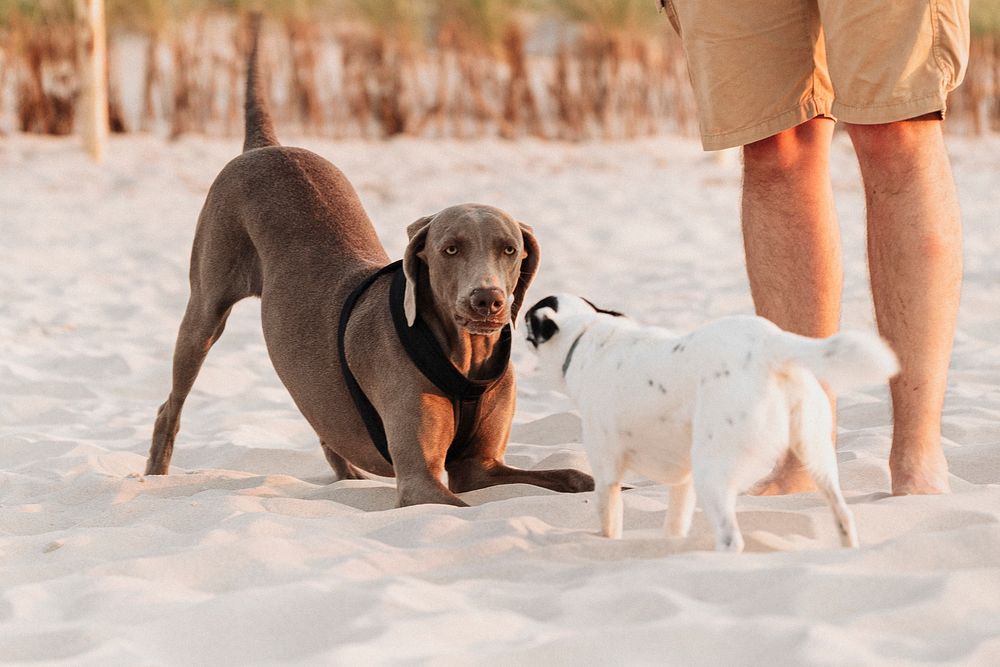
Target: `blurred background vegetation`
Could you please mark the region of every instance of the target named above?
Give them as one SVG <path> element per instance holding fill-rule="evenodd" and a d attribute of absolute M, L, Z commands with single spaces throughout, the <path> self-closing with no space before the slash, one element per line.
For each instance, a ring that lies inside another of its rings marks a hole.
<path fill-rule="evenodd" d="M 260 8 L 265 11 L 264 64 L 272 106 L 283 130 L 329 136 L 389 137 L 401 134 L 436 137 L 527 136 L 567 140 L 630 137 L 666 132 L 694 133 L 696 121 L 681 46 L 654 0 L 195 0 L 108 0 L 110 114 L 113 131 L 157 131 L 175 137 L 191 132 L 223 135 L 240 134 L 246 13 Z M 0 130 L 64 134 L 72 131 L 78 94 L 73 0 L 0 0 Z M 965 84 L 952 96 L 950 129 L 969 132 L 1000 131 L 1000 0 L 972 0 L 973 55 Z"/>

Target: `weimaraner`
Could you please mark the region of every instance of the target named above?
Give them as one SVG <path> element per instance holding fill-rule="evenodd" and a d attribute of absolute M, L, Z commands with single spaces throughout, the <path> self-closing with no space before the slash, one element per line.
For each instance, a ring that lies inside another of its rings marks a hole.
<path fill-rule="evenodd" d="M 302 413 L 317 433 L 327 459 L 341 480 L 362 477 L 360 470 L 396 478 L 399 506 L 423 503 L 466 504 L 454 494 L 503 483 L 528 483 L 563 492 L 592 491 L 593 479 L 574 469 L 523 471 L 506 466 L 503 461 L 515 405 L 515 378 L 509 359 L 510 329 L 539 264 L 539 248 L 530 229 L 494 207 L 470 204 L 451 207 L 410 224 L 401 276 L 378 275 L 361 294 L 355 289 L 390 262 L 355 191 L 337 167 L 308 150 L 279 146 L 259 80 L 257 61 L 259 22 L 256 18 L 248 62 L 244 152 L 225 166 L 211 187 L 197 225 L 190 266 L 191 293 L 174 351 L 172 391 L 156 417 L 146 475 L 167 473 L 183 405 L 210 347 L 221 337 L 231 306 L 245 297 L 260 296 L 263 333 L 274 368 Z M 454 399 L 428 378 L 403 347 L 403 341 L 418 324 L 459 383 L 489 387 L 477 404 Z M 399 287 L 403 325 L 393 318 L 389 305 L 392 286 Z M 374 432 L 355 394 L 367 401 L 377 423 Z M 343 337 L 337 329 L 348 297 L 356 302 L 346 317 Z M 337 352 L 340 338 L 349 373 L 345 373 Z M 459 429 L 465 447 L 451 447 Z M 384 437 L 383 450 L 376 445 L 379 426 Z"/>

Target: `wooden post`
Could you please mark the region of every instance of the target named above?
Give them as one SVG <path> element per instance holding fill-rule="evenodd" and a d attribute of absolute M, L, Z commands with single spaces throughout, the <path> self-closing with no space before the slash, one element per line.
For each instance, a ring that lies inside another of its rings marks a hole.
<path fill-rule="evenodd" d="M 75 0 L 77 27 L 77 45 L 81 76 L 81 99 L 80 112 L 78 116 L 86 150 L 98 162 L 102 161 L 109 131 L 107 79 L 107 51 L 104 0 Z"/>

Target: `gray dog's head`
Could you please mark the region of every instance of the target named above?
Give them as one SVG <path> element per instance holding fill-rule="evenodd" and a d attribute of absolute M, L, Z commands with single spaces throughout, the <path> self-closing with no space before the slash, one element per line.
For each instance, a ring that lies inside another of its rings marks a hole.
<path fill-rule="evenodd" d="M 418 291 L 428 286 L 438 314 L 451 317 L 458 326 L 475 335 L 488 335 L 515 321 L 526 291 L 538 269 L 539 249 L 531 229 L 497 208 L 475 204 L 465 204 L 447 208 L 436 214 L 419 219 L 408 227 L 409 244 L 404 255 L 404 272 L 407 280 L 404 307 L 408 323 L 412 326 L 416 318 L 418 298 L 427 298 Z"/>

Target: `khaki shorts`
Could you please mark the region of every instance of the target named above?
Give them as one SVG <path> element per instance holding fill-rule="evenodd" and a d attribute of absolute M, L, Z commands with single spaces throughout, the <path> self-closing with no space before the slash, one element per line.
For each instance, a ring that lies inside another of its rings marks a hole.
<path fill-rule="evenodd" d="M 743 145 L 774 135 L 819 115 L 859 124 L 886 123 L 946 110 L 947 94 L 961 82 L 967 65 L 969 45 L 968 0 L 661 0 L 674 27 L 682 38 L 698 108 L 704 149 L 715 150 Z"/>

